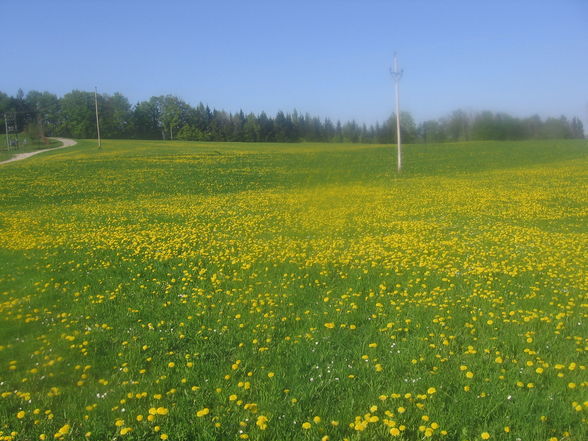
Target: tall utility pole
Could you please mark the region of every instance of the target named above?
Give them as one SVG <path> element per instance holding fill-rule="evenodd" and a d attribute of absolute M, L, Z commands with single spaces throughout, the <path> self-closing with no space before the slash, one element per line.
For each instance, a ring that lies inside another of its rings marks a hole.
<path fill-rule="evenodd" d="M 393 63 L 393 69 L 391 72 L 395 82 L 395 90 L 396 112 L 397 153 L 397 169 L 399 173 L 402 168 L 401 136 L 400 129 L 400 121 L 399 98 L 399 83 L 403 73 L 403 70 L 398 70 L 397 56 L 395 52 Z"/>
<path fill-rule="evenodd" d="M 100 127 L 99 124 L 98 108 L 97 99 L 97 89 L 95 86 L 95 106 L 96 120 L 97 130 L 98 144 L 98 148 L 101 149 Z"/>

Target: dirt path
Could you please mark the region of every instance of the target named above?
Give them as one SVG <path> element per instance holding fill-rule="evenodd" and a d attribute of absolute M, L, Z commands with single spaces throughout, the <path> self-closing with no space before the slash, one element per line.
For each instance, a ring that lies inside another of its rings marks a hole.
<path fill-rule="evenodd" d="M 62 143 L 62 146 L 48 149 L 44 149 L 31 152 L 19 153 L 13 157 L 9 159 L 4 161 L 0 161 L 0 164 L 3 164 L 16 161 L 25 159 L 34 155 L 45 152 L 64 148 L 76 145 L 78 143 L 71 139 L 63 138 L 50 138 L 56 140 Z"/>

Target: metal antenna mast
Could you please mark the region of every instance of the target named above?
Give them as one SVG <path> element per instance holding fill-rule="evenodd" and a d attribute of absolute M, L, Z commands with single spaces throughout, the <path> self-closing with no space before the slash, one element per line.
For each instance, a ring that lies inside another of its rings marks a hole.
<path fill-rule="evenodd" d="M 399 173 L 402 168 L 401 136 L 400 129 L 400 122 L 399 99 L 399 83 L 401 78 L 403 74 L 403 70 L 398 70 L 397 56 L 395 52 L 394 54 L 393 67 L 390 71 L 395 82 L 396 120 L 397 146 L 397 169 Z"/>
<path fill-rule="evenodd" d="M 95 106 L 96 120 L 97 130 L 98 144 L 98 148 L 101 149 L 100 127 L 99 124 L 98 108 L 97 99 L 97 89 L 95 86 Z"/>

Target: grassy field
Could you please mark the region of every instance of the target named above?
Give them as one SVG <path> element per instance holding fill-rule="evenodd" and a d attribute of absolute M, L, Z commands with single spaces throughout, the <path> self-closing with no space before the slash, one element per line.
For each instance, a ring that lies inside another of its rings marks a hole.
<path fill-rule="evenodd" d="M 0 162 L 11 158 L 17 154 L 22 153 L 35 151 L 58 147 L 62 144 L 58 141 L 53 139 L 48 138 L 46 144 L 39 140 L 29 141 L 26 145 L 24 137 L 21 134 L 19 137 L 20 146 L 18 149 L 10 150 L 7 149 L 5 138 L 5 135 L 0 135 Z"/>
<path fill-rule="evenodd" d="M 587 259 L 588 146 L 585 141 L 487 142 L 406 147 L 406 172 L 395 174 L 395 150 L 387 146 L 293 144 L 289 145 L 107 141 L 99 152 L 92 141 L 82 141 L 78 145 L 0 167 L 0 440 L 243 440 L 542 440 L 588 440 L 588 366 Z"/>

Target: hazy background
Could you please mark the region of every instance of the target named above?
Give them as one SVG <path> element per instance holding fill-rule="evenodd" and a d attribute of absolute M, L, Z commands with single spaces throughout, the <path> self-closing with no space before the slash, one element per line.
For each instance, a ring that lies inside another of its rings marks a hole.
<path fill-rule="evenodd" d="M 393 111 L 393 84 L 389 71 L 395 50 L 405 71 L 401 86 L 401 105 L 419 121 L 440 117 L 455 109 L 504 111 L 517 116 L 579 116 L 588 127 L 588 0 L 428 1 L 357 1 L 353 0 L 243 1 L 54 1 L 1 2 L 3 36 L 0 90 L 14 96 L 19 88 L 43 90 L 62 95 L 74 89 L 92 91 L 95 85 L 101 93 L 123 92 L 133 104 L 157 94 L 175 94 L 194 105 L 201 101 L 220 110 L 253 112 L 302 111 L 337 120 L 354 120 L 369 124 L 386 119 Z"/>

